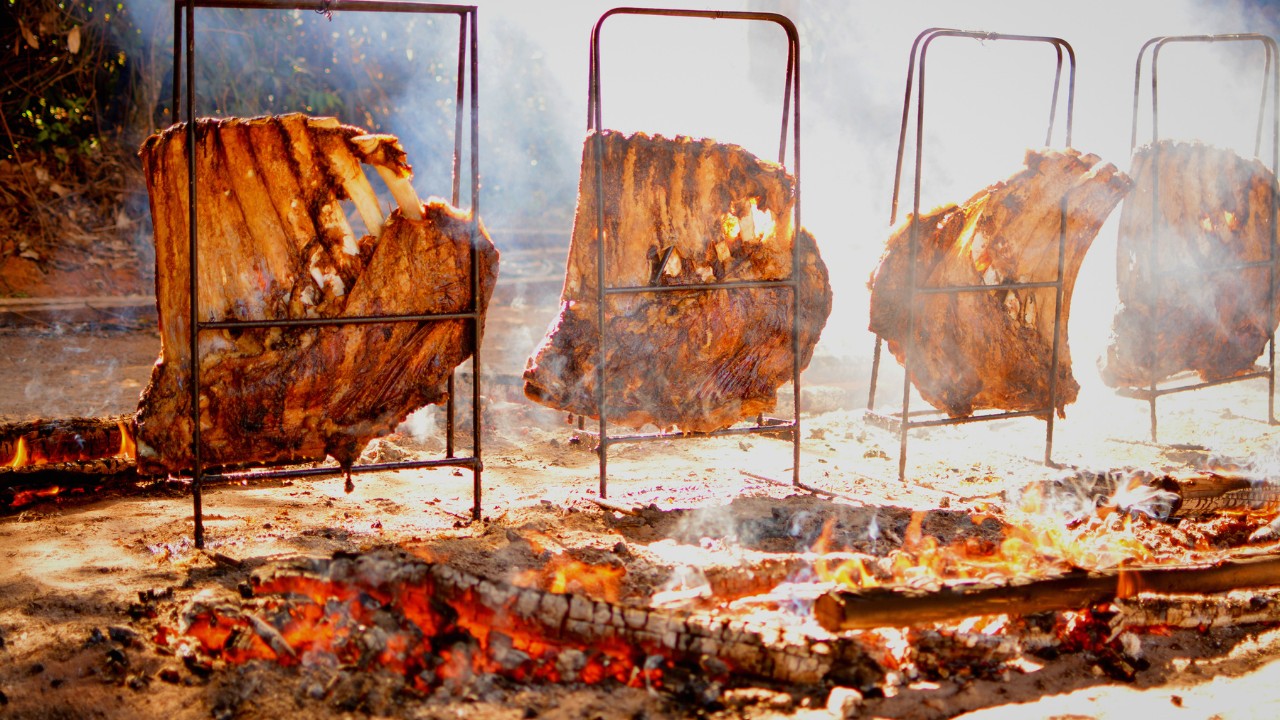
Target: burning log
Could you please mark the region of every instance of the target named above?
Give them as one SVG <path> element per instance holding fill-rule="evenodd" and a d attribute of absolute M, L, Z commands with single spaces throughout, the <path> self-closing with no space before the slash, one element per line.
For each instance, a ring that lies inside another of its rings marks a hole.
<path fill-rule="evenodd" d="M 798 295 L 801 366 L 807 366 L 832 304 L 827 272 L 810 233 L 793 228 L 794 180 L 782 166 L 761 160 L 737 146 L 697 140 L 605 131 L 603 135 L 606 257 L 605 277 L 611 285 L 664 287 L 784 279 L 792 274 L 793 243 L 799 243 Z M 744 289 L 611 295 L 605 298 L 609 340 L 605 352 L 609 421 L 640 428 L 647 423 L 689 431 L 711 431 L 774 409 L 777 387 L 792 377 L 791 325 L 793 294 L 788 288 Z M 525 395 L 543 405 L 598 419 L 596 367 L 600 357 L 597 294 L 596 135 L 585 140 L 578 204 L 560 312 L 525 367 Z"/>
<path fill-rule="evenodd" d="M 1023 171 L 976 194 L 961 206 L 951 204 L 918 218 L 919 239 L 916 271 L 919 287 L 979 286 L 1056 281 L 1064 197 L 1067 215 L 1056 410 L 1061 417 L 1080 389 L 1073 376 L 1066 331 L 1073 285 L 1085 254 L 1107 216 L 1133 184 L 1111 164 L 1099 164 L 1099 157 L 1071 150 L 1028 150 Z M 1030 410 L 1048 407 L 1056 297 L 1054 288 L 1012 289 L 918 296 L 914 328 L 909 328 L 910 244 L 912 217 L 892 234 L 871 283 L 870 330 L 888 342 L 889 349 L 901 364 L 908 333 L 914 333 L 911 380 L 924 399 L 952 417 L 965 417 L 980 409 Z"/>
<path fill-rule="evenodd" d="M 102 418 L 86 418 L 78 417 L 50 420 L 36 420 L 0 425 L 0 470 L 8 469 L 13 470 L 52 464 L 71 464 L 108 458 L 115 456 L 132 460 L 135 452 L 134 437 L 134 419 L 130 415 Z"/>
<path fill-rule="evenodd" d="M 1174 627 L 1203 629 L 1259 623 L 1274 623 L 1280 621 L 1280 592 L 1273 590 L 1250 590 L 1232 591 L 1216 595 L 1194 594 L 1175 594 L 1165 595 L 1143 592 L 1132 598 L 1118 599 L 1113 602 L 1118 614 L 1111 622 L 1112 628 L 1147 627 Z"/>
<path fill-rule="evenodd" d="M 1142 514 L 1157 520 L 1191 517 L 1230 511 L 1263 511 L 1280 509 L 1280 485 L 1260 481 L 1245 474 L 1225 469 L 1193 473 L 1163 474 L 1139 470 L 1092 471 L 1076 469 L 1049 480 L 1032 482 L 1019 493 L 1022 505 L 1033 505 L 1041 510 L 1053 510 L 1068 516 L 1082 517 L 1093 514 L 1098 507 L 1106 505 L 1130 514 Z"/>
<path fill-rule="evenodd" d="M 883 670 L 854 641 L 840 637 L 804 635 L 797 629 L 612 603 L 579 595 L 557 594 L 474 577 L 444 565 L 427 563 L 399 551 L 320 559 L 299 558 L 272 563 L 255 573 L 252 583 L 260 613 L 230 595 L 196 599 L 183 613 L 182 635 L 196 639 L 205 651 L 238 662 L 261 657 L 290 665 L 306 654 L 329 653 L 358 666 L 379 665 L 403 673 L 422 690 L 472 672 L 499 673 L 518 680 L 597 682 L 607 676 L 630 684 L 661 684 L 665 673 L 687 672 L 717 678 L 743 674 L 802 684 L 830 682 L 867 687 L 880 679 Z"/>
<path fill-rule="evenodd" d="M 1262 588 L 1280 585 L 1280 558 L 1265 556 L 1196 567 L 1163 568 L 1159 567 L 1127 568 L 1089 572 L 1078 571 L 1056 577 L 1035 580 L 1015 579 L 1004 584 L 987 581 L 952 583 L 934 588 L 880 587 L 829 592 L 814 603 L 814 614 L 821 626 L 831 632 L 878 627 L 898 627 L 957 620 L 974 616 L 1002 614 L 1023 615 L 1054 610 L 1078 610 L 1122 598 L 1132 598 L 1140 592 L 1161 594 L 1218 593 L 1243 588 Z"/>
<path fill-rule="evenodd" d="M 1276 178 L 1258 159 L 1245 160 L 1232 151 L 1194 142 L 1164 140 L 1141 147 L 1134 153 L 1131 173 L 1137 188 L 1122 210 L 1117 251 L 1117 275 L 1120 305 L 1114 319 L 1112 340 L 1101 371 L 1104 382 L 1111 387 L 1141 387 L 1191 369 L 1206 381 L 1232 377 L 1250 371 L 1276 325 L 1269 317 L 1267 267 L 1206 273 L 1209 269 L 1269 259 Z M 1153 190 L 1157 180 L 1152 168 L 1159 148 L 1159 231 L 1157 256 L 1152 258 Z"/>
<path fill-rule="evenodd" d="M 468 311 L 474 302 L 483 316 L 497 276 L 497 253 L 482 227 L 470 216 L 436 198 L 421 204 L 409 183 L 411 170 L 395 137 L 369 134 L 331 119 L 290 116 L 198 121 L 196 136 L 200 243 L 199 314 L 201 321 L 327 318 Z M 472 354 L 470 325 L 465 319 L 436 322 L 346 325 L 301 329 L 264 328 L 201 333 L 199 342 L 202 460 L 210 466 L 311 461 L 330 455 L 349 466 L 371 438 L 391 432 L 408 413 L 423 405 L 445 400 L 448 373 Z M 156 233 L 157 290 L 163 351 L 141 400 L 138 421 L 139 469 L 146 474 L 173 473 L 192 466 L 189 352 L 187 128 L 182 123 L 148 139 L 142 149 Z M 375 165 L 402 205 L 385 220 L 359 162 Z M 350 197 L 371 233 L 357 240 L 338 201 Z M 470 297 L 470 253 L 473 242 L 479 251 L 480 298 Z"/>

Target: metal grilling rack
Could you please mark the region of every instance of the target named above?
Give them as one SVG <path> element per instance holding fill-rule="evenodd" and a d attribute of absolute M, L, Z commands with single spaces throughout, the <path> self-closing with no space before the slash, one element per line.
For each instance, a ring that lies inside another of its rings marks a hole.
<path fill-rule="evenodd" d="M 1139 269 L 1152 277 L 1150 307 L 1158 307 L 1162 284 L 1155 279 L 1181 274 L 1205 275 L 1266 267 L 1268 294 L 1268 319 L 1267 330 L 1269 357 L 1267 368 L 1255 366 L 1252 371 L 1236 376 L 1209 381 L 1179 383 L 1193 373 L 1179 374 L 1162 382 L 1175 383 L 1160 389 L 1157 363 L 1149 357 L 1152 374 L 1149 386 L 1118 388 L 1117 395 L 1149 402 L 1152 443 L 1157 441 L 1157 399 L 1161 396 L 1262 377 L 1268 378 L 1268 424 L 1279 425 L 1275 413 L 1275 346 L 1276 300 L 1274 286 L 1280 254 L 1277 247 L 1277 209 L 1274 193 L 1271 211 L 1271 240 L 1268 259 L 1193 270 L 1163 271 L 1159 266 L 1159 231 L 1160 217 L 1159 174 L 1160 148 L 1159 144 L 1158 61 L 1160 50 L 1168 43 L 1259 42 L 1266 52 L 1254 155 L 1259 158 L 1268 97 L 1268 78 L 1272 83 L 1272 130 L 1273 150 L 1271 167 L 1273 174 L 1280 168 L 1280 69 L 1274 61 L 1279 55 L 1275 41 L 1265 34 L 1244 34 L 1155 37 L 1147 41 L 1140 49 L 1135 68 L 1134 103 L 1131 140 L 1131 152 L 1136 148 L 1142 63 L 1147 49 L 1153 47 L 1151 58 L 1152 138 L 1153 147 L 1152 168 L 1153 185 L 1152 232 L 1148 257 L 1151 267 Z M 1151 326 L 1150 352 L 1155 353 L 1159 327 L 1154 321 Z"/>
<path fill-rule="evenodd" d="M 597 250 L 596 298 L 599 330 L 599 347 L 597 359 L 597 404 L 599 423 L 597 433 L 585 430 L 582 416 L 578 418 L 578 435 L 596 439 L 598 444 L 600 497 L 607 497 L 607 450 L 610 444 L 698 438 L 759 433 L 790 434 L 793 445 L 792 483 L 800 487 L 800 367 L 798 341 L 799 306 L 798 293 L 800 259 L 799 243 L 793 241 L 791 277 L 787 279 L 665 286 L 632 286 L 612 287 L 606 286 L 604 232 L 603 147 L 600 90 L 600 33 L 605 20 L 614 15 L 632 15 L 760 21 L 776 23 L 784 29 L 788 38 L 788 51 L 779 157 L 779 163 L 784 165 L 789 121 L 794 123 L 793 171 L 796 180 L 794 223 L 797 233 L 800 227 L 800 98 L 799 39 L 797 29 L 787 17 L 773 13 L 634 8 L 625 7 L 608 10 L 595 24 L 591 37 L 587 131 L 595 130 Z M 789 422 L 760 416 L 752 426 L 705 432 L 633 434 L 609 437 L 607 424 L 605 348 L 608 337 L 605 306 L 606 296 L 613 295 L 671 292 L 729 292 L 750 288 L 789 288 L 792 295 L 791 342 L 792 350 L 793 420 Z"/>
<path fill-rule="evenodd" d="M 473 472 L 473 517 L 479 519 L 481 504 L 481 431 L 480 379 L 481 323 L 478 301 L 480 287 L 477 239 L 479 232 L 477 7 L 370 0 L 176 0 L 174 7 L 174 31 L 173 117 L 177 120 L 181 88 L 182 56 L 186 55 L 186 109 L 189 186 L 189 261 L 190 353 L 193 472 L 194 541 L 197 548 L 205 546 L 202 513 L 202 483 L 205 478 L 236 479 L 292 478 L 444 466 L 469 467 Z M 240 321 L 200 321 L 198 311 L 197 181 L 195 155 L 194 83 L 195 40 L 194 13 L 196 7 L 253 9 L 452 14 L 459 17 L 458 69 L 451 201 L 456 207 L 459 201 L 462 148 L 464 95 L 469 91 L 472 236 L 470 286 L 472 302 L 469 311 L 450 313 Z M 245 473 L 205 473 L 201 460 L 201 438 L 199 418 L 200 382 L 197 341 L 199 332 L 218 329 L 291 328 L 383 323 L 435 322 L 449 320 L 469 320 L 472 328 L 472 393 L 473 443 L 471 457 L 454 456 L 454 375 L 449 376 L 446 415 L 446 457 L 441 459 L 364 465 L 344 470 L 337 468 L 313 468 Z M 185 53 L 181 52 L 185 27 Z"/>
<path fill-rule="evenodd" d="M 911 220 L 909 265 L 910 277 L 907 287 L 908 329 L 903 358 L 904 373 L 902 409 L 900 413 L 885 414 L 875 412 L 874 407 L 883 340 L 878 335 L 874 346 L 873 365 L 866 416 L 869 423 L 899 434 L 900 444 L 898 475 L 900 482 L 905 480 L 909 429 L 1043 415 L 1047 415 L 1045 465 L 1052 465 L 1052 447 L 1059 361 L 1066 239 L 1067 197 L 1062 200 L 1057 277 L 1055 281 L 991 285 L 920 287 L 917 271 L 923 140 L 926 60 L 930 43 L 939 38 L 949 37 L 1046 43 L 1055 47 L 1057 58 L 1048 128 L 1045 144 L 1049 145 L 1052 138 L 1060 85 L 1064 50 L 1068 54 L 1070 67 L 1066 113 L 1065 145 L 1071 145 L 1076 59 L 1071 45 L 1060 38 L 1041 36 L 1009 35 L 995 33 L 938 28 L 929 28 L 919 34 L 914 41 L 910 53 L 894 185 L 890 225 L 895 224 L 913 83 L 919 56 L 915 157 L 914 198 Z M 936 411 L 910 411 L 911 375 L 918 301 L 923 295 L 945 295 L 1035 288 L 1056 288 L 1056 301 L 1048 407 L 1039 409 L 978 414 L 966 417 L 912 420 L 911 418 L 942 414 Z"/>

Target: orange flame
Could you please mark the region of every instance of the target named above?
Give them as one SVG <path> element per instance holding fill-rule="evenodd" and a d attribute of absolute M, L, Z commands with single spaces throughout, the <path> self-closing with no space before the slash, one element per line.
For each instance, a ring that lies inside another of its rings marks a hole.
<path fill-rule="evenodd" d="M 7 466 L 11 468 L 21 468 L 29 464 L 29 457 L 25 437 L 19 436 L 15 453 L 13 457 Z"/>
<path fill-rule="evenodd" d="M 937 539 L 922 532 L 924 513 L 915 512 L 905 533 L 902 547 L 875 564 L 881 569 L 880 579 L 870 571 L 863 557 L 844 561 L 834 567 L 829 563 L 815 563 L 815 570 L 821 579 L 859 588 L 874 587 L 891 583 L 915 584 L 956 580 L 1002 578 L 1062 572 L 1074 568 L 1097 569 L 1131 563 L 1151 563 L 1156 556 L 1133 532 L 1131 516 L 1124 515 L 1122 520 L 1097 518 L 1073 529 L 1057 524 L 1006 525 L 1004 541 L 995 544 L 972 538 L 962 543 L 940 546 Z M 974 516 L 975 524 L 986 517 Z"/>
<path fill-rule="evenodd" d="M 1207 214 L 1202 217 L 1201 225 L 1203 229 L 1207 232 L 1214 232 L 1214 225 L 1211 218 Z"/>
<path fill-rule="evenodd" d="M 136 442 L 133 436 L 132 425 L 120 420 L 118 426 L 121 436 L 121 447 L 116 456 L 128 460 L 136 460 Z"/>
<path fill-rule="evenodd" d="M 557 594 L 576 593 L 616 603 L 620 595 L 621 583 L 626 573 L 625 567 L 614 567 L 603 565 L 593 565 L 576 560 L 564 554 L 554 555 L 542 568 L 523 571 L 512 580 L 512 584 L 522 587 L 534 587 Z"/>

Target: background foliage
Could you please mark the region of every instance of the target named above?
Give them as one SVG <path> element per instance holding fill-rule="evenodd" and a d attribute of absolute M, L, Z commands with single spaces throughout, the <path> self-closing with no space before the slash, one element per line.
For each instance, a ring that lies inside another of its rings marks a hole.
<path fill-rule="evenodd" d="M 454 16 L 336 13 L 330 18 L 315 12 L 212 9 L 197 10 L 196 116 L 242 116 L 299 111 L 315 115 L 334 115 L 348 123 L 401 136 L 414 167 L 420 193 L 449 197 L 456 90 L 458 26 Z M 102 155 L 130 156 L 144 137 L 172 123 L 172 0 L 2 0 L 0 23 L 0 111 L 8 132 L 0 141 L 0 158 L 51 157 L 75 167 Z M 573 210 L 578 146 L 565 129 L 573 126 L 563 114 L 561 92 L 538 61 L 542 54 L 519 29 L 495 23 L 480 30 L 482 214 L 489 225 L 566 227 Z"/>

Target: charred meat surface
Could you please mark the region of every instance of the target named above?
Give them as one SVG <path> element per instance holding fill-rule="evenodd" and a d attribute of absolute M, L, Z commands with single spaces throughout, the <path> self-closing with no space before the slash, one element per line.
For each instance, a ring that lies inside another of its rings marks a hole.
<path fill-rule="evenodd" d="M 1164 140 L 1138 148 L 1130 171 L 1137 188 L 1122 208 L 1117 249 L 1117 277 L 1120 303 L 1113 324 L 1113 335 L 1100 370 L 1105 383 L 1113 387 L 1140 387 L 1190 369 L 1207 381 L 1231 377 L 1251 370 L 1277 324 L 1270 314 L 1266 267 L 1205 273 L 1206 269 L 1270 259 L 1273 231 L 1274 175 L 1260 161 L 1243 159 L 1232 151 L 1196 142 Z M 1152 256 L 1153 194 L 1158 183 L 1160 215 L 1154 260 Z"/>
<path fill-rule="evenodd" d="M 410 169 L 395 137 L 370 135 L 332 119 L 290 116 L 197 121 L 196 142 L 199 261 L 199 315 L 202 321 L 337 317 L 464 312 L 471 308 L 470 280 L 473 233 L 480 261 L 480 310 L 483 315 L 496 279 L 498 254 L 482 227 L 467 214 L 436 198 L 420 203 L 409 182 Z M 320 460 L 329 454 L 344 464 L 351 462 L 372 438 L 389 433 L 413 409 L 445 399 L 447 374 L 472 355 L 471 330 L 467 320 L 206 331 L 199 336 L 202 463 L 209 466 Z M 190 393 L 187 132 L 181 123 L 147 140 L 142 149 L 156 237 L 157 286 L 162 352 L 140 401 L 138 417 L 138 461 L 143 473 L 174 472 L 192 467 Z M 402 205 L 385 219 L 359 162 L 374 164 Z M 356 239 L 338 201 L 352 198 L 371 234 Z"/>
<path fill-rule="evenodd" d="M 638 133 L 628 136 L 606 130 L 603 134 L 604 231 L 606 239 L 606 282 L 610 286 L 670 286 L 787 279 L 792 275 L 793 242 L 799 244 L 799 344 L 802 367 L 807 366 L 832 304 L 828 273 L 810 233 L 793 227 L 794 181 L 781 165 L 758 159 L 740 147 L 684 137 L 670 139 Z M 792 378 L 792 291 L 785 287 L 609 295 L 606 299 L 607 340 L 605 350 L 608 420 L 638 428 L 648 423 L 694 432 L 718 429 L 775 408 L 778 386 Z M 597 246 L 596 135 L 590 134 L 585 142 L 576 216 L 560 312 L 525 367 L 525 395 L 543 405 L 598 418 L 597 367 L 600 346 L 597 313 Z"/>
<path fill-rule="evenodd" d="M 1063 271 L 1064 288 L 1055 408 L 1061 417 L 1080 389 L 1073 376 L 1066 331 L 1073 285 L 1086 252 L 1109 214 L 1132 186 L 1132 182 L 1112 165 L 1072 149 L 1063 150 L 1028 150 L 1024 170 L 977 193 L 961 206 L 949 205 L 919 217 L 916 277 L 919 288 L 992 285 L 993 291 L 918 295 L 914 328 L 909 328 L 910 245 L 913 217 L 894 231 L 871 281 L 870 330 L 886 341 L 891 352 L 902 364 L 908 332 L 914 333 L 910 380 L 927 402 L 952 417 L 965 417 L 980 409 L 1024 411 L 1049 407 L 1056 294 L 1055 288 L 999 289 L 1003 284 L 1057 281 L 1062 206 L 1066 198 L 1066 244 Z"/>

